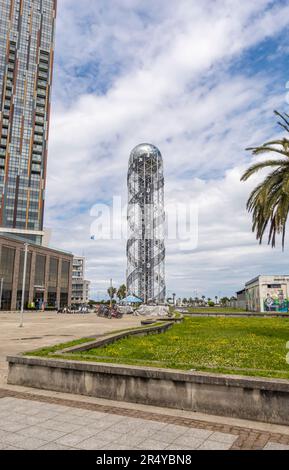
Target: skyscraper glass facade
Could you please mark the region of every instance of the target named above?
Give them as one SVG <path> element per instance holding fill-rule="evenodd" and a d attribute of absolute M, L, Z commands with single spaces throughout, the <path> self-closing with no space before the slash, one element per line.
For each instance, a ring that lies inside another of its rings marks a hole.
<path fill-rule="evenodd" d="M 43 223 L 46 177 L 47 155 L 54 48 L 55 26 L 57 0 L 0 0 L 0 231 L 6 231 L 14 233 L 22 238 L 35 243 L 41 243 L 43 231 Z"/>

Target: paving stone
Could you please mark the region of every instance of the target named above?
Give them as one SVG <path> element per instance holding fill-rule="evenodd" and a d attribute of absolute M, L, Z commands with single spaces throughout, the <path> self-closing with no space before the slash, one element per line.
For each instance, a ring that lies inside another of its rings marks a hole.
<path fill-rule="evenodd" d="M 210 440 L 214 440 L 220 442 L 231 444 L 231 445 L 237 440 L 238 436 L 230 434 L 227 434 L 219 432 L 215 432 L 211 434 L 210 439 Z"/>
<path fill-rule="evenodd" d="M 123 433 L 127 433 L 133 431 L 137 432 L 138 428 L 141 428 L 141 425 L 138 423 L 122 421 L 119 422 L 114 424 L 109 427 L 109 429 L 113 432 L 117 432 L 121 434 Z"/>
<path fill-rule="evenodd" d="M 87 427 L 83 427 L 79 429 L 78 430 L 68 434 L 71 435 L 84 436 L 84 438 L 89 439 L 87 438 L 92 437 L 96 435 L 100 432 L 100 429 L 88 429 Z M 66 432 L 65 435 L 68 435 Z"/>
<path fill-rule="evenodd" d="M 86 416 L 94 420 L 105 419 L 105 417 L 108 415 L 106 414 L 101 412 L 93 411 L 88 411 L 88 414 Z"/>
<path fill-rule="evenodd" d="M 113 443 L 110 441 L 103 441 L 99 438 L 93 437 L 88 439 L 87 439 L 76 445 L 76 446 L 78 449 L 87 450 L 93 450 L 104 449 L 109 445 Z"/>
<path fill-rule="evenodd" d="M 111 424 L 106 422 L 107 421 L 99 420 L 94 423 L 86 426 L 86 429 L 90 430 L 95 432 L 95 434 L 99 432 L 101 430 L 107 429 L 111 427 Z"/>
<path fill-rule="evenodd" d="M 61 444 L 51 443 L 46 443 L 46 444 L 39 448 L 37 449 L 40 450 L 52 450 L 50 451 L 59 450 L 74 450 L 74 449 L 67 446 L 59 445 Z"/>
<path fill-rule="evenodd" d="M 133 446 L 134 447 L 130 447 L 114 443 L 107 445 L 105 450 L 115 450 L 115 451 L 119 450 L 123 450 L 125 451 L 129 450 L 133 450 L 137 449 Z"/>
<path fill-rule="evenodd" d="M 264 448 L 264 450 L 289 450 L 289 445 L 281 444 L 272 442 L 268 442 Z"/>
<path fill-rule="evenodd" d="M 77 424 L 67 423 L 53 420 L 49 420 L 48 421 L 44 421 L 44 422 L 39 424 L 39 426 L 44 428 L 53 430 L 66 432 L 69 433 L 73 431 L 75 431 L 81 427 Z"/>
<path fill-rule="evenodd" d="M 146 420 L 142 423 L 141 429 L 150 429 L 152 434 L 157 431 L 165 429 L 167 427 L 167 423 L 154 421 Z"/>
<path fill-rule="evenodd" d="M 198 449 L 196 448 L 198 447 L 193 447 L 187 446 L 180 444 L 181 445 L 171 444 L 164 449 L 167 450 L 174 450 L 183 451 L 187 450 L 190 451 Z"/>
<path fill-rule="evenodd" d="M 209 439 L 207 440 L 196 449 L 201 450 L 228 450 L 231 448 L 231 444 L 229 443 L 219 442 L 215 440 L 211 440 Z"/>
<path fill-rule="evenodd" d="M 12 432 L 16 432 L 24 429 L 28 427 L 30 427 L 29 426 L 25 424 L 13 423 L 1 423 L 0 421 L 0 429 L 4 431 Z"/>
<path fill-rule="evenodd" d="M 126 418 L 125 418 L 122 416 L 110 414 L 106 414 L 105 417 L 101 418 L 103 420 L 109 425 L 118 424 L 116 423 L 126 422 Z"/>
<path fill-rule="evenodd" d="M 144 411 L 119 409 L 120 414 L 115 414 L 116 408 L 112 407 L 110 413 L 97 410 L 109 411 L 109 407 L 90 403 L 82 405 L 92 409 L 77 408 L 77 403 L 70 402 L 71 406 L 61 405 L 66 401 L 55 397 L 55 403 L 39 402 L 30 399 L 26 400 L 12 397 L 0 398 L 0 450 L 29 449 L 73 450 L 78 449 L 128 450 L 132 449 L 149 450 L 174 450 L 215 449 L 224 450 L 232 448 L 251 449 L 261 448 L 276 450 L 289 450 L 288 436 L 272 432 L 270 440 L 268 433 L 213 423 L 201 423 L 201 430 L 197 427 L 199 423 L 191 419 L 178 418 L 174 416 L 162 416 Z M 0 394 L 7 393 L 19 393 L 0 390 Z M 42 401 L 50 398 L 42 396 Z M 233 429 L 237 434 L 230 434 Z"/>
<path fill-rule="evenodd" d="M 125 434 L 121 436 L 118 435 L 118 438 L 114 441 L 112 442 L 114 443 L 122 446 L 122 445 L 131 447 L 132 446 L 136 447 L 146 439 L 149 437 L 145 436 L 141 436 L 136 433 L 137 434 L 131 433 L 127 434 Z"/>
<path fill-rule="evenodd" d="M 73 434 L 68 434 L 64 436 L 63 436 L 55 441 L 56 444 L 62 445 L 70 447 L 75 447 L 76 445 L 81 443 L 82 441 L 87 440 L 87 436 L 79 435 L 81 434 L 77 434 L 71 435 Z"/>
<path fill-rule="evenodd" d="M 32 426 L 34 427 L 30 427 L 16 433 L 25 437 L 36 437 L 43 440 L 48 442 L 53 441 L 62 437 L 68 433 L 66 432 L 47 429 L 46 429 L 36 426 Z"/>
<path fill-rule="evenodd" d="M 43 420 L 48 420 L 52 419 L 53 420 L 59 417 L 60 415 L 61 414 L 53 411 L 37 411 L 37 413 L 33 415 L 37 418 L 41 418 Z"/>
<path fill-rule="evenodd" d="M 23 449 L 20 449 L 20 448 L 9 445 L 4 448 L 3 449 L 3 450 L 8 451 L 14 451 L 18 450 L 19 451 Z"/>
<path fill-rule="evenodd" d="M 204 440 L 210 437 L 213 433 L 213 431 L 203 429 L 193 428 L 186 428 L 185 432 L 183 436 L 185 439 L 185 437 L 188 438 L 205 439 Z"/>
<path fill-rule="evenodd" d="M 21 424 L 29 426 L 37 425 L 47 420 L 46 419 L 46 418 L 35 416 L 22 416 L 21 418 L 20 416 L 17 422 L 19 424 Z"/>
<path fill-rule="evenodd" d="M 66 415 L 75 416 L 87 417 L 89 418 L 91 414 L 92 413 L 88 410 L 77 408 L 70 408 L 66 407 L 65 412 Z M 101 414 L 100 418 L 101 418 L 106 415 L 104 414 L 105 413 Z"/>
<path fill-rule="evenodd" d="M 24 450 L 36 450 L 42 446 L 47 444 L 47 441 L 35 438 L 28 438 L 24 440 L 18 445 Z"/>
<path fill-rule="evenodd" d="M 95 437 L 101 439 L 99 440 L 108 441 L 114 442 L 120 437 L 121 433 L 113 432 L 110 428 L 99 431 L 96 435 L 95 433 Z"/>
<path fill-rule="evenodd" d="M 14 414 L 10 412 L 9 415 L 4 418 L 1 419 L 1 421 L 0 425 L 8 424 L 17 423 L 23 418 L 24 418 L 24 415 L 14 415 Z"/>
<path fill-rule="evenodd" d="M 164 450 L 167 446 L 168 444 L 150 439 L 146 439 L 148 440 L 145 440 L 137 446 L 138 449 L 143 450 Z"/>
<path fill-rule="evenodd" d="M 7 431 L 5 431 L 0 429 L 0 443 L 2 441 L 2 437 L 5 437 L 7 434 L 11 434 Z"/>
<path fill-rule="evenodd" d="M 75 416 L 69 415 L 63 414 L 65 415 L 58 415 L 54 418 L 53 419 L 57 421 L 68 423 L 77 424 L 81 426 L 90 425 L 90 424 L 94 424 L 95 420 L 87 417 L 86 416 L 76 415 Z"/>
<path fill-rule="evenodd" d="M 154 440 L 158 441 L 165 442 L 169 444 L 173 443 L 175 439 L 184 435 L 186 430 L 186 428 L 181 428 L 180 430 L 177 426 L 175 430 L 172 426 L 169 430 L 167 427 L 162 430 L 160 430 L 151 435 L 151 439 Z"/>
<path fill-rule="evenodd" d="M 205 439 L 202 439 L 189 436 L 185 435 L 179 437 L 172 442 L 172 445 L 188 447 L 195 449 L 197 448 L 205 442 Z"/>
<path fill-rule="evenodd" d="M 6 435 L 1 438 L 2 445 L 4 443 L 6 443 L 8 445 L 17 445 L 19 448 L 21 443 L 22 442 L 27 438 L 16 433 L 8 432 L 7 431 Z"/>

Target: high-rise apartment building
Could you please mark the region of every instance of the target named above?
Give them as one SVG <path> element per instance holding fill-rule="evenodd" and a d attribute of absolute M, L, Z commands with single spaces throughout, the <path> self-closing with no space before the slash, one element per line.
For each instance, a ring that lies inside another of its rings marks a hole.
<path fill-rule="evenodd" d="M 41 244 L 43 235 L 43 224 L 49 124 L 54 47 L 55 25 L 57 0 L 0 0 L 0 234 L 11 234 L 33 243 Z"/>
<path fill-rule="evenodd" d="M 72 304 L 79 305 L 87 304 L 89 301 L 90 285 L 90 281 L 85 280 L 85 257 L 73 257 L 72 284 L 72 299 L 71 297 Z"/>

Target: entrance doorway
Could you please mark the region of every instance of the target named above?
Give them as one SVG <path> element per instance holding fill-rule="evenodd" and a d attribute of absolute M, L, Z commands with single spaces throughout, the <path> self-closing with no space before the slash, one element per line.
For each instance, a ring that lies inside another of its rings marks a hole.
<path fill-rule="evenodd" d="M 34 303 L 36 310 L 41 310 L 43 306 L 44 302 L 44 290 L 35 290 L 34 295 Z"/>

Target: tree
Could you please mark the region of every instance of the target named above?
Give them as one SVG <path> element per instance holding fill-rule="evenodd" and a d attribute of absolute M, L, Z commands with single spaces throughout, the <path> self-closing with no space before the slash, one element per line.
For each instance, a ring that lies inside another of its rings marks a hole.
<path fill-rule="evenodd" d="M 255 234 L 261 245 L 267 227 L 269 228 L 268 243 L 275 247 L 277 234 L 282 234 L 282 246 L 284 250 L 285 241 L 286 223 L 288 217 L 289 207 L 289 141 L 286 137 L 285 139 L 269 141 L 258 147 L 248 148 L 252 152 L 254 156 L 270 153 L 281 155 L 283 158 L 273 159 L 257 163 L 251 166 L 242 176 L 241 181 L 246 181 L 253 175 L 266 168 L 273 169 L 264 179 L 252 192 L 247 203 L 247 211 L 252 214 L 252 231 L 257 233 Z M 289 115 L 285 113 L 283 115 L 275 110 L 275 114 L 282 120 L 277 123 L 287 132 L 289 132 Z"/>
<path fill-rule="evenodd" d="M 120 286 L 117 292 L 117 296 L 119 300 L 123 300 L 126 296 L 126 285 L 124 284 Z"/>
<path fill-rule="evenodd" d="M 107 291 L 108 294 L 111 300 L 113 300 L 117 292 L 117 289 L 113 287 L 110 287 Z"/>
<path fill-rule="evenodd" d="M 229 301 L 230 299 L 228 297 L 224 297 L 220 299 L 220 301 L 221 305 L 225 306 Z"/>

